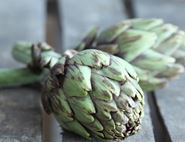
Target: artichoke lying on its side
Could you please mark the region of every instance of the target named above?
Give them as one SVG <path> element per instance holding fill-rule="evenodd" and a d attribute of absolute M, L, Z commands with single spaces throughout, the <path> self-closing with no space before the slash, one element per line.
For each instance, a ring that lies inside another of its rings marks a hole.
<path fill-rule="evenodd" d="M 12 53 L 15 59 L 20 62 L 27 64 L 31 67 L 31 70 L 42 73 L 49 68 L 50 72 L 47 81 L 45 82 L 44 89 L 42 96 L 42 103 L 47 114 L 53 113 L 61 126 L 63 128 L 78 134 L 89 139 L 93 136 L 103 139 L 123 139 L 137 132 L 140 126 L 142 117 L 144 112 L 144 98 L 143 93 L 138 83 L 138 77 L 132 66 L 122 59 L 99 50 L 91 49 L 78 52 L 72 50 L 66 51 L 63 56 L 53 51 L 53 50 L 50 46 L 44 43 L 37 44 L 33 44 L 26 42 L 21 42 L 16 45 L 13 50 Z"/>
<path fill-rule="evenodd" d="M 101 32 L 97 36 L 97 28 L 93 29 L 84 39 L 79 45 L 76 49 L 79 51 L 86 49 L 93 48 L 105 51 L 120 57 L 124 59 L 130 63 L 134 66 L 138 75 L 140 79 L 140 85 L 145 91 L 149 91 L 157 89 L 165 85 L 169 79 L 176 77 L 178 74 L 182 73 L 184 69 L 181 64 L 185 64 L 185 32 L 180 30 L 179 30 L 177 26 L 171 24 L 165 23 L 160 19 L 130 19 L 118 24 L 112 26 L 108 28 Z"/>
<path fill-rule="evenodd" d="M 45 84 L 45 89 L 42 98 L 43 105 L 47 113 L 54 113 L 55 116 L 59 123 L 63 128 L 78 134 L 86 138 L 90 138 L 93 136 L 104 139 L 122 139 L 137 132 L 140 126 L 141 120 L 143 113 L 144 98 L 143 93 L 138 83 L 138 78 L 134 70 L 130 64 L 119 58 L 101 51 L 90 49 L 79 52 L 70 57 L 66 55 L 59 60 L 58 63 L 51 68 L 50 74 Z"/>

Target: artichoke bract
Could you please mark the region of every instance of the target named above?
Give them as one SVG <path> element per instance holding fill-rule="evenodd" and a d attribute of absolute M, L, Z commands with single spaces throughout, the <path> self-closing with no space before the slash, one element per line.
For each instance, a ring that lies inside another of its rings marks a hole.
<path fill-rule="evenodd" d="M 105 51 L 120 57 L 124 59 L 130 63 L 134 66 L 139 76 L 140 80 L 140 85 L 145 91 L 149 91 L 154 90 L 163 86 L 167 83 L 169 79 L 173 78 L 182 73 L 184 69 L 181 64 L 185 64 L 185 31 L 179 30 L 177 26 L 171 24 L 165 23 L 160 19 L 130 19 L 118 24 L 112 26 L 100 32 L 100 34 L 97 34 L 98 31 L 96 27 L 90 32 L 76 48 L 79 51 L 86 49 L 93 48 Z"/>
<path fill-rule="evenodd" d="M 88 139 L 94 136 L 103 139 L 123 139 L 137 132 L 140 127 L 141 120 L 143 115 L 144 98 L 143 93 L 138 83 L 138 78 L 135 71 L 130 64 L 120 58 L 95 49 L 90 49 L 68 55 L 70 54 L 65 54 L 50 70 L 50 74 L 46 82 L 42 96 L 42 103 L 47 113 L 53 113 L 58 121 L 62 128 L 71 131 Z"/>

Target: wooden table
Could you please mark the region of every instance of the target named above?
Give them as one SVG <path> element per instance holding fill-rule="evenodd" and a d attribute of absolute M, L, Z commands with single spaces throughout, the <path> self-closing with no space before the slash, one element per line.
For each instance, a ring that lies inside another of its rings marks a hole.
<path fill-rule="evenodd" d="M 61 52 L 75 46 L 93 26 L 98 26 L 102 29 L 129 17 L 160 17 L 179 26 L 183 29 L 185 29 L 184 19 L 183 19 L 185 11 L 185 2 L 178 0 L 164 1 L 166 0 L 138 0 L 134 1 L 124 0 L 95 0 L 91 1 L 83 0 L 49 0 L 47 3 L 43 0 L 33 0 L 29 1 L 21 0 L 6 0 L 0 4 L 0 67 L 20 67 L 21 65 L 15 62 L 11 57 L 10 51 L 14 42 L 19 40 L 41 41 L 45 40 L 55 47 Z M 40 93 L 31 89 L 21 87 L 21 88 L 6 89 L 0 90 L 0 141 L 7 142 L 11 140 L 23 142 L 79 142 L 85 142 L 88 141 L 76 135 L 60 130 L 56 121 L 45 114 L 43 116 L 40 106 Z M 185 85 L 185 75 L 183 74 L 180 78 L 170 83 L 169 86 L 156 92 L 148 93 L 145 94 L 145 115 L 143 122 L 142 129 L 135 135 L 125 140 L 125 142 L 185 142 L 185 126 L 184 122 L 185 118 L 185 113 L 183 110 L 185 107 L 185 95 L 184 91 Z M 99 142 L 95 138 L 92 142 Z M 133 7 L 133 9 L 128 9 L 128 7 Z"/>

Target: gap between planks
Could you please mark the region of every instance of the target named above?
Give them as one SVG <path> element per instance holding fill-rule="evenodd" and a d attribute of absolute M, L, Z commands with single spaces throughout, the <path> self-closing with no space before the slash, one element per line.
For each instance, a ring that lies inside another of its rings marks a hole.
<path fill-rule="evenodd" d="M 136 15 L 134 3 L 134 0 L 122 0 L 123 6 L 125 9 L 126 10 L 122 12 L 125 12 L 128 18 L 133 18 L 138 17 Z"/>
<path fill-rule="evenodd" d="M 46 42 L 56 49 L 56 51 L 61 51 L 62 32 L 61 25 L 59 18 L 58 4 L 58 0 L 47 0 L 47 12 L 46 31 Z M 62 138 L 61 131 L 62 131 L 55 119 L 54 116 L 46 114 L 44 111 L 45 110 L 42 110 L 42 114 L 43 120 L 42 125 L 42 141 L 45 142 L 62 142 Z"/>
<path fill-rule="evenodd" d="M 164 123 L 164 121 L 161 114 L 158 106 L 157 103 L 155 95 L 155 92 L 150 92 L 146 94 L 147 96 L 150 109 L 150 114 L 152 121 L 154 134 L 155 140 L 157 142 L 172 142 L 171 138 L 170 137 L 169 133 Z"/>

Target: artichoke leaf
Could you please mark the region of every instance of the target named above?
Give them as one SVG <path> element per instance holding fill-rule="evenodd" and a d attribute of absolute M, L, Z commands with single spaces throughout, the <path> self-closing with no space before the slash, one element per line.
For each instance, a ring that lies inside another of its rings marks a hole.
<path fill-rule="evenodd" d="M 89 67 L 85 66 L 77 65 L 79 66 L 73 65 L 69 65 L 69 66 L 66 72 L 68 72 L 67 73 L 64 80 L 63 87 L 64 92 L 67 96 L 86 96 L 88 95 L 88 91 L 92 91 L 90 79 L 91 77 L 91 69 Z"/>

